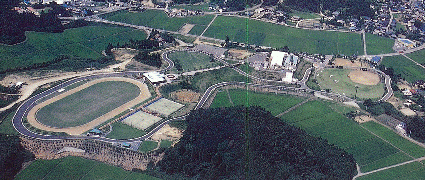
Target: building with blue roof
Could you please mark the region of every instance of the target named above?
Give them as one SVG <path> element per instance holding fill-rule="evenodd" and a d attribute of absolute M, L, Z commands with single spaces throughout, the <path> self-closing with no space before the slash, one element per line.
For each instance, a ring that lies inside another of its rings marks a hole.
<path fill-rule="evenodd" d="M 381 60 L 381 57 L 379 56 L 375 56 L 371 59 L 371 63 L 375 64 L 379 64 Z"/>

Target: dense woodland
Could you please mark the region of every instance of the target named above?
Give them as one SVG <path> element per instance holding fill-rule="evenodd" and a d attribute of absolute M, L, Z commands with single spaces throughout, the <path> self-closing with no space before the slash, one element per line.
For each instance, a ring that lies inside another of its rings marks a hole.
<path fill-rule="evenodd" d="M 356 166 L 353 156 L 339 148 L 329 144 L 326 140 L 308 135 L 305 131 L 285 123 L 260 107 L 240 107 L 193 110 L 186 120 L 188 125 L 181 140 L 172 148 L 165 151 L 164 159 L 158 163 L 157 171 L 165 172 L 174 178 L 215 179 L 341 179 L 351 179 L 356 173 Z"/>
<path fill-rule="evenodd" d="M 34 159 L 34 157 L 31 153 L 27 151 L 21 146 L 19 136 L 0 134 L 0 179 L 13 179 L 16 174 L 20 171 L 24 162 L 27 162 Z"/>
<path fill-rule="evenodd" d="M 406 123 L 406 129 L 407 133 L 409 133 L 411 137 L 418 140 L 422 142 L 425 142 L 425 120 L 421 117 L 416 116 L 412 118 Z"/>
<path fill-rule="evenodd" d="M 134 58 L 135 60 L 141 63 L 146 64 L 150 66 L 153 66 L 159 68 L 161 67 L 162 63 L 161 57 L 159 53 L 150 53 L 146 51 L 140 51 Z"/>
<path fill-rule="evenodd" d="M 15 44 L 21 42 L 25 40 L 25 31 L 51 32 L 53 33 L 62 32 L 65 28 L 61 23 L 57 16 L 59 14 L 66 15 L 67 10 L 66 12 L 65 8 L 54 3 L 49 4 L 48 6 L 53 9 L 47 12 L 42 12 L 39 17 L 31 13 L 19 13 L 13 10 L 14 7 L 18 7 L 20 0 L 1 0 L 0 11 L 0 30 L 0 43 L 7 44 Z"/>

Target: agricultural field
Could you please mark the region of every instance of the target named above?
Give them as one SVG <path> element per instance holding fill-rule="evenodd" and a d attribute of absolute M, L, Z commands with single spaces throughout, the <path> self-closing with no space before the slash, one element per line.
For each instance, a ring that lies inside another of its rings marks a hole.
<path fill-rule="evenodd" d="M 138 97 L 140 90 L 137 86 L 129 82 L 117 81 L 108 81 L 95 84 L 72 94 L 50 104 L 45 106 L 38 111 L 36 115 L 37 120 L 43 124 L 54 127 L 72 127 L 82 125 L 95 119 L 130 101 Z M 98 105 L 102 103 L 102 107 Z"/>
<path fill-rule="evenodd" d="M 130 39 L 146 39 L 146 34 L 142 31 L 124 27 L 96 26 L 87 26 L 73 29 L 68 29 L 61 33 L 30 32 L 26 32 L 27 40 L 22 43 L 12 46 L 0 45 L 0 71 L 21 67 L 26 67 L 38 63 L 48 62 L 53 60 L 60 55 L 68 55 L 72 57 L 86 58 L 90 58 L 94 59 L 102 57 L 102 52 L 106 47 L 110 43 L 114 44 L 127 42 Z"/>
<path fill-rule="evenodd" d="M 380 82 L 375 85 L 368 85 L 356 83 L 352 81 L 348 76 L 352 70 L 342 69 L 326 69 L 316 73 L 315 77 L 319 84 L 322 89 L 331 89 L 331 91 L 337 93 L 351 97 L 356 97 L 359 99 L 378 99 L 382 97 L 385 93 L 384 84 Z M 355 92 L 357 88 L 357 93 Z"/>
<path fill-rule="evenodd" d="M 139 147 L 138 151 L 143 152 L 148 152 L 153 150 L 157 148 L 158 146 L 158 142 L 145 140 L 145 141 L 142 142 Z"/>
<path fill-rule="evenodd" d="M 195 52 L 181 51 L 178 51 L 168 54 L 168 58 L 169 58 L 174 61 L 179 61 L 184 71 L 190 71 L 207 68 L 208 67 L 214 67 L 219 65 L 221 63 L 217 62 L 211 62 L 211 57 L 208 55 L 203 53 Z"/>
<path fill-rule="evenodd" d="M 320 18 L 321 16 L 315 13 L 311 12 L 306 12 L 294 10 L 290 13 L 288 14 L 291 16 L 297 16 L 303 19 L 313 19 Z"/>
<path fill-rule="evenodd" d="M 208 3 L 202 3 L 204 4 L 194 5 L 189 4 L 185 5 L 175 5 L 171 7 L 171 9 L 175 9 L 173 8 L 180 9 L 190 10 L 194 11 L 199 10 L 206 12 L 210 12 L 213 10 L 209 10 L 209 8 L 207 7 L 209 7 Z"/>
<path fill-rule="evenodd" d="M 152 28 L 161 29 L 172 31 L 177 31 L 186 23 L 198 25 L 208 25 L 213 18 L 213 15 L 208 15 L 188 17 L 180 18 L 182 17 L 176 17 L 172 18 L 168 17 L 164 11 L 158 10 L 147 10 L 143 12 L 137 12 L 119 11 L 103 15 L 101 16 L 108 20 L 122 22 L 137 25 L 147 26 Z"/>
<path fill-rule="evenodd" d="M 341 54 L 350 55 L 354 54 L 363 55 L 363 49 L 361 34 L 351 33 L 333 32 L 297 29 L 251 19 L 235 17 L 218 16 L 205 33 L 204 36 L 216 38 L 224 40 L 227 36 L 233 41 L 272 47 L 277 48 L 288 46 L 291 51 L 300 51 L 312 53 L 331 54 Z M 248 28 L 248 32 L 246 32 L 246 28 Z"/>
<path fill-rule="evenodd" d="M 375 35 L 367 33 L 365 38 L 366 40 L 366 44 L 367 54 L 370 55 L 376 55 L 381 54 L 392 53 L 394 52 L 392 48 L 394 46 L 395 40 L 390 38 L 382 37 Z"/>
<path fill-rule="evenodd" d="M 146 113 L 142 111 L 139 111 L 134 114 L 131 115 L 123 120 L 122 123 L 126 124 L 130 126 L 141 130 L 145 130 L 147 128 L 151 126 L 162 119 L 162 118 Z"/>
<path fill-rule="evenodd" d="M 184 105 L 181 104 L 164 98 L 162 98 L 147 106 L 146 109 L 147 109 L 167 116 L 171 114 L 184 106 Z"/>
<path fill-rule="evenodd" d="M 411 160 L 414 158 L 425 156 L 425 149 L 401 137 L 392 131 L 374 122 L 370 122 L 359 124 L 345 117 L 344 114 L 353 110 L 353 107 L 346 107 L 336 103 L 321 101 L 309 101 L 282 116 L 281 119 L 290 124 L 300 127 L 312 135 L 324 138 L 330 143 L 344 149 L 348 152 L 353 155 L 360 167 L 362 172 L 367 172 Z M 244 90 L 233 90 L 229 89 L 218 92 L 211 106 L 212 107 L 220 107 L 246 104 L 246 99 L 250 101 L 257 101 L 249 105 L 259 105 L 275 115 L 303 101 L 301 98 L 288 95 L 281 96 L 272 94 L 260 93 L 255 93 Z M 276 112 L 275 108 L 285 106 L 280 112 Z M 297 101 L 289 104 L 288 101 Z M 242 103 L 239 99 L 245 99 Z M 276 101 L 270 102 L 271 99 Z"/>
<path fill-rule="evenodd" d="M 387 180 L 391 179 L 404 180 L 421 180 L 425 179 L 425 166 L 419 162 L 414 162 L 408 164 L 381 171 L 357 178 L 357 180 Z"/>
<path fill-rule="evenodd" d="M 124 170 L 118 167 L 116 167 L 99 162 L 78 157 L 69 156 L 64 158 L 52 160 L 36 160 L 18 174 L 14 179 L 31 180 L 36 180 L 43 179 L 48 180 L 52 179 L 71 180 L 80 179 L 84 180 L 95 179 L 111 180 L 118 179 L 126 180 L 127 179 L 159 179 L 154 177 L 140 173 L 133 172 Z"/>
<path fill-rule="evenodd" d="M 264 108 L 269 111 L 274 115 L 278 115 L 278 114 L 283 112 L 293 106 L 300 103 L 306 98 L 288 95 L 278 95 L 270 93 L 271 94 L 265 93 L 260 93 L 238 89 L 224 89 L 220 91 L 222 92 L 218 92 L 213 102 L 210 107 L 212 108 L 219 107 L 225 107 L 242 105 L 247 106 L 259 106 Z"/>
<path fill-rule="evenodd" d="M 420 50 L 406 55 L 408 56 L 408 57 L 412 59 L 416 62 L 420 64 L 425 65 L 425 50 Z"/>
<path fill-rule="evenodd" d="M 112 124 L 112 131 L 106 136 L 107 138 L 116 139 L 131 139 L 135 138 L 140 137 L 146 134 L 146 132 L 142 130 L 135 128 L 129 125 L 125 124 L 121 122 L 117 122 Z"/>
<path fill-rule="evenodd" d="M 387 67 L 390 67 L 394 69 L 394 74 L 400 74 L 402 78 L 411 83 L 418 81 L 416 80 L 421 80 L 425 79 L 425 69 L 424 69 L 417 65 L 413 62 L 406 58 L 402 56 L 391 56 L 389 57 L 384 57 L 382 62 L 381 64 Z M 415 57 L 416 54 L 412 55 L 409 56 Z"/>

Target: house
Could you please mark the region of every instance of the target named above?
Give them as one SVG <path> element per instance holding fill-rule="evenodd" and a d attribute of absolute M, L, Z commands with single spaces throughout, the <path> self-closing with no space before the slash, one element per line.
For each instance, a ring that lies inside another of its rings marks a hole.
<path fill-rule="evenodd" d="M 381 59 L 381 57 L 379 56 L 374 56 L 370 61 L 371 63 L 376 65 L 380 63 Z"/>

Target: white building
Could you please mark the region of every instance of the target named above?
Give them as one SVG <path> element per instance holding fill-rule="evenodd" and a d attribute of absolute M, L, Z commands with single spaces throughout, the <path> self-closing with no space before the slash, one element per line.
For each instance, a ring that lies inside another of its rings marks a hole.
<path fill-rule="evenodd" d="M 273 69 L 274 68 L 277 66 L 283 66 L 283 62 L 285 57 L 289 55 L 288 53 L 284 52 L 276 51 L 272 51 L 270 58 L 271 62 L 270 65 Z"/>
<path fill-rule="evenodd" d="M 155 71 L 151 72 L 143 73 L 144 78 L 145 77 L 153 84 L 165 83 L 166 82 L 165 75 Z"/>

